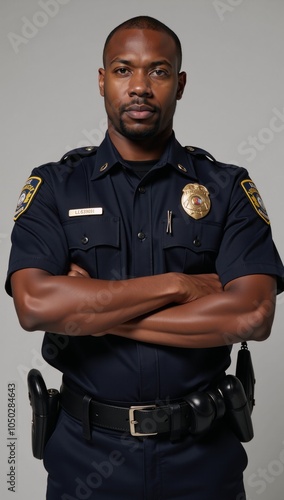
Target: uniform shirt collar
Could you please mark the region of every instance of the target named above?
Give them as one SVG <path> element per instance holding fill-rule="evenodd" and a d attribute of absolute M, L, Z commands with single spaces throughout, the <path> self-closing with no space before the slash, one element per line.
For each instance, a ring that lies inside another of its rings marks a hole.
<path fill-rule="evenodd" d="M 162 168 L 166 165 L 170 165 L 181 174 L 194 180 L 197 180 L 197 177 L 191 156 L 187 150 L 176 140 L 174 132 L 172 133 L 165 150 L 162 156 L 152 170 L 157 170 Z M 95 165 L 91 180 L 94 180 L 104 175 L 109 174 L 116 166 L 126 164 L 126 163 L 112 143 L 108 133 L 107 132 L 103 141 L 99 147 L 95 156 Z"/>

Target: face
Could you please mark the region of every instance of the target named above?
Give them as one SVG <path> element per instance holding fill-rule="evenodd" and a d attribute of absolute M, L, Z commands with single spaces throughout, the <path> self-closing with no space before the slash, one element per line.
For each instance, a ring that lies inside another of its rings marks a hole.
<path fill-rule="evenodd" d="M 178 73 L 178 61 L 176 45 L 173 39 L 167 33 L 151 30 L 132 29 L 117 31 L 110 41 L 105 54 L 105 68 L 99 70 L 99 81 L 100 93 L 104 97 L 106 110 L 108 117 L 110 135 L 120 135 L 132 140 L 167 138 L 171 134 L 174 114 L 177 100 L 181 99 L 186 81 L 186 73 Z"/>

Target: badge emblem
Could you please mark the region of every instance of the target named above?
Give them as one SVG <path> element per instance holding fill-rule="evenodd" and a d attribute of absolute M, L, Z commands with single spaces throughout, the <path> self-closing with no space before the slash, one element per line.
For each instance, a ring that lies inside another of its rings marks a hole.
<path fill-rule="evenodd" d="M 34 176 L 32 176 L 27 180 L 25 185 L 23 188 L 18 201 L 14 217 L 14 221 L 15 221 L 26 211 L 33 199 L 38 189 L 42 182 L 42 179 L 38 177 Z"/>
<path fill-rule="evenodd" d="M 197 220 L 202 218 L 206 216 L 209 212 L 211 207 L 211 203 L 210 199 L 209 192 L 206 187 L 203 186 L 196 183 L 192 184 L 187 184 L 183 189 L 183 193 L 181 199 L 181 203 L 184 210 L 188 215 Z"/>
<path fill-rule="evenodd" d="M 269 216 L 268 215 L 263 201 L 254 183 L 251 179 L 246 179 L 241 182 L 241 185 L 250 201 L 256 211 L 261 218 L 268 224 L 270 224 Z"/>

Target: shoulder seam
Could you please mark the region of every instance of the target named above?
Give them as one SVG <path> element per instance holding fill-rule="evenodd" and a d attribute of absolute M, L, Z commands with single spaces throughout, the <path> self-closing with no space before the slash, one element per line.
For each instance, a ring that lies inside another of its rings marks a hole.
<path fill-rule="evenodd" d="M 96 146 L 85 146 L 87 147 L 73 149 L 65 153 L 60 160 L 59 163 L 63 163 L 68 162 L 75 163 L 80 160 L 86 157 L 89 157 L 95 154 L 96 154 L 98 147 Z"/>

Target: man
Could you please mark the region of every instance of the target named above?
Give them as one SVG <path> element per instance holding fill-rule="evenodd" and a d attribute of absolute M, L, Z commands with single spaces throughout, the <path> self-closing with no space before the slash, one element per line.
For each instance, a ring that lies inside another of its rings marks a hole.
<path fill-rule="evenodd" d="M 43 357 L 64 374 L 61 411 L 56 428 L 45 449 L 44 463 L 48 473 L 47 499 L 138 499 L 245 500 L 242 474 L 248 460 L 243 448 L 227 421 L 216 414 L 206 430 L 195 432 L 192 422 L 194 413 L 184 399 L 194 393 L 201 401 L 220 386 L 230 363 L 231 344 L 249 340 L 263 341 L 269 336 L 273 320 L 276 293 L 283 290 L 283 266 L 272 241 L 269 220 L 256 188 L 244 169 L 219 163 L 207 153 L 197 148 L 183 148 L 176 140 L 172 129 L 176 103 L 182 98 L 187 76 L 181 70 L 181 49 L 179 39 L 168 27 L 153 18 L 142 16 L 127 21 L 112 31 L 106 41 L 103 57 L 104 67 L 99 70 L 99 86 L 108 117 L 108 133 L 99 148 L 84 148 L 66 154 L 60 162 L 36 168 L 25 185 L 16 210 L 12 249 L 6 289 L 12 294 L 21 325 L 28 331 L 47 330 L 43 345 Z"/>

